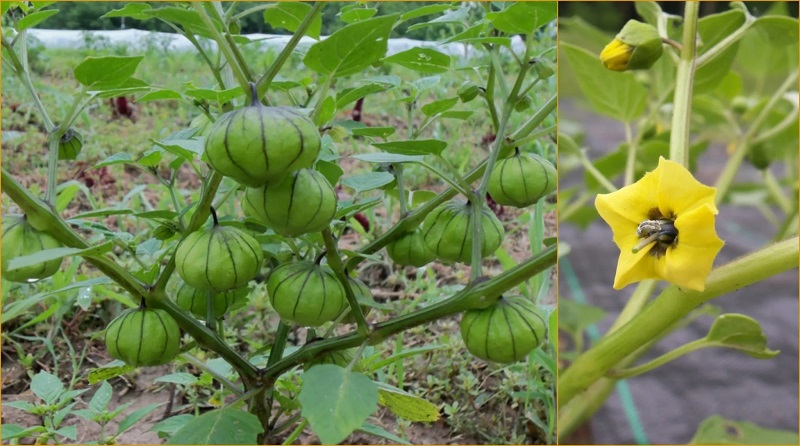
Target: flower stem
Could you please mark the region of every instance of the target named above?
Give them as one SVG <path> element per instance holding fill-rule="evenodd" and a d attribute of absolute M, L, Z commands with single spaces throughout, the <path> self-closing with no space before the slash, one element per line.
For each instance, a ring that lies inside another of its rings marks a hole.
<path fill-rule="evenodd" d="M 712 299 L 791 269 L 798 267 L 798 236 L 772 245 L 733 261 L 712 271 L 707 281 L 705 290 L 701 292 L 682 289 L 674 285 L 666 289 L 638 315 L 617 330 L 600 341 L 578 358 L 559 377 L 559 403 L 565 404 L 605 375 L 613 367 L 617 367 L 618 363 L 648 342 L 666 334 L 671 326 L 685 316 L 699 305 Z"/>
<path fill-rule="evenodd" d="M 670 159 L 688 168 L 689 130 L 691 115 L 691 103 L 696 55 L 696 42 L 699 2 L 693 1 L 684 2 L 685 8 L 682 50 L 677 69 L 675 90 L 673 104 L 673 115 L 670 142 Z"/>

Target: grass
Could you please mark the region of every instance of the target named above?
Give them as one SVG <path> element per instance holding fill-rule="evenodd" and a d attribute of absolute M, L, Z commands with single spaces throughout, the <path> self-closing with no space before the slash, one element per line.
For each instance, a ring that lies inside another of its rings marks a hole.
<path fill-rule="evenodd" d="M 439 405 L 445 422 L 422 438 L 414 425 L 381 410 L 377 423 L 411 441 L 475 443 L 542 443 L 548 440 L 536 420 L 546 419 L 552 403 L 532 396 L 542 389 L 552 394 L 552 374 L 533 361 L 503 367 L 478 360 L 467 353 L 459 336 L 457 317 L 409 330 L 378 345 L 365 356 L 384 358 L 434 343 L 438 348 L 404 358 L 376 371 L 376 379 L 404 389 Z M 109 320 L 132 301 L 113 284 L 85 282 L 103 279 L 79 259 L 71 259 L 52 280 L 20 285 L 3 282 L 3 315 L 13 315 L 3 322 L 3 356 L 12 363 L 22 365 L 27 372 L 11 390 L 22 392 L 36 370 L 49 370 L 63 379 L 70 363 L 81 387 L 90 369 L 108 362 L 100 334 Z M 135 160 L 150 153 L 152 142 L 186 127 L 199 112 L 188 103 L 148 102 L 136 104 L 136 121 L 113 117 L 109 101 L 95 100 L 77 122 L 85 138 L 84 150 L 76 162 L 65 162 L 59 172 L 63 217 L 93 209 L 122 206 L 138 211 L 169 208 L 172 202 L 166 189 L 154 176 L 129 166 L 90 167 L 116 153 L 125 152 Z M 402 269 L 384 261 L 370 260 L 363 263 L 359 275 L 391 309 L 386 312 L 373 311 L 368 320 L 374 322 L 435 302 L 467 284 L 469 269 L 435 264 L 423 269 Z M 3 76 L 2 125 L 5 134 L 16 131 L 3 145 L 3 163 L 17 179 L 37 193 L 44 189 L 46 174 L 46 135 L 23 86 L 13 76 Z M 64 115 L 76 86 L 71 69 L 87 55 L 133 54 L 128 47 L 109 45 L 95 38 L 86 50 L 35 50 L 34 83 L 54 119 Z M 479 100 L 458 107 L 477 111 L 467 121 L 445 120 L 429 127 L 421 135 L 448 141 L 445 158 L 463 173 L 489 152 L 481 141 L 491 130 L 491 123 Z M 278 320 L 270 308 L 263 283 L 256 283 L 247 306 L 226 317 L 223 336 L 236 349 L 263 356 L 273 339 Z M 198 56 L 191 53 L 164 53 L 155 41 L 147 50 L 136 76 L 157 86 L 183 91 L 189 82 L 196 87 L 210 87 L 214 80 Z M 230 397 L 195 361 L 180 361 L 162 373 L 189 372 L 201 377 L 197 383 L 180 386 L 171 413 L 203 411 Z M 423 117 L 418 108 L 409 122 L 403 102 L 405 87 L 365 98 L 364 121 L 372 126 L 396 126 L 395 139 L 404 139 L 410 125 L 419 125 Z M 158 257 L 141 249 L 149 225 L 121 215 L 97 220 L 128 242 L 113 251 L 117 261 L 133 272 Z M 366 212 L 373 226 L 367 234 L 352 233 L 342 238 L 341 244 L 353 250 L 398 220 L 396 200 L 386 197 L 381 205 Z M 503 221 L 515 233 L 503 243 L 511 262 L 530 256 L 530 249 L 520 251 L 514 244 L 526 245 L 531 214 L 507 209 Z M 457 70 L 440 75 L 441 81 L 421 97 L 420 104 L 452 96 L 462 81 L 475 75 Z M 371 170 L 373 166 L 346 158 L 351 153 L 373 151 L 363 140 L 349 139 L 338 145 L 345 175 Z M 441 191 L 444 185 L 424 169 L 412 165 L 403 172 L 408 189 Z M 180 199 L 187 203 L 198 198 L 199 179 L 185 165 L 178 180 Z M 243 52 L 256 71 L 264 71 L 276 54 L 245 45 Z M 409 82 L 422 76 L 401 68 L 384 66 L 364 72 L 362 78 L 391 74 Z M 282 396 L 292 398 L 300 374 L 292 371 L 279 380 Z M 308 76 L 294 55 L 281 75 L 289 80 Z M 302 93 L 275 92 L 270 99 L 279 104 L 303 99 Z M 294 327 L 289 344 L 300 345 L 310 333 Z M 220 208 L 223 214 L 242 216 L 234 199 Z M 357 84 L 357 79 L 338 79 L 334 92 Z M 206 351 L 193 349 L 189 352 L 202 364 L 211 359 Z M 502 269 L 498 262 L 486 261 L 487 272 L 494 273 Z M 14 212 L 15 205 L 3 196 L 3 213 Z M 537 148 L 554 158 L 552 142 Z M 79 350 L 92 352 L 98 358 L 89 364 Z M 99 242 L 103 233 L 92 231 L 84 235 Z M 542 209 L 552 217 L 555 205 L 547 203 Z M 84 282 L 84 287 L 64 289 L 73 282 Z M 519 125 L 524 117 L 516 115 L 511 125 Z M 547 230 L 554 231 L 553 220 L 546 221 Z M 549 95 L 542 87 L 540 100 Z M 314 441 L 306 434 L 300 441 Z M 157 169 L 167 169 L 164 160 Z M 64 350 L 67 345 L 81 346 Z"/>

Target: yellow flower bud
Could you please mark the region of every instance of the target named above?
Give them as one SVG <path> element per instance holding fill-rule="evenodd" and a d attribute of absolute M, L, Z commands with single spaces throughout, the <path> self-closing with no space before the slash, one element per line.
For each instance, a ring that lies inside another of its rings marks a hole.
<path fill-rule="evenodd" d="M 600 59 L 606 68 L 615 71 L 623 71 L 635 69 L 646 69 L 651 67 L 663 54 L 662 40 L 656 28 L 651 25 L 634 20 L 630 20 L 617 35 L 614 40 L 605 47 L 600 55 Z"/>

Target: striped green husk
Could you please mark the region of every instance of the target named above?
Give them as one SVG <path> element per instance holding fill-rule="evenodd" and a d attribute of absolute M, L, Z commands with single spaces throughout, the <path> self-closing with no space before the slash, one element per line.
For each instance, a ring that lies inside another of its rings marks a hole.
<path fill-rule="evenodd" d="M 526 207 L 534 204 L 546 195 L 554 191 L 556 187 L 556 170 L 550 162 L 540 156 L 526 153 L 519 153 L 506 159 L 499 161 L 493 170 L 490 179 L 488 191 L 493 200 L 499 204 L 517 207 Z"/>
<path fill-rule="evenodd" d="M 165 310 L 144 308 L 133 308 L 125 311 L 112 321 L 108 326 L 105 333 L 105 344 L 110 355 L 134 367 L 161 365 L 170 362 L 180 351 L 180 330 L 176 321 Z"/>
<path fill-rule="evenodd" d="M 224 175 L 250 187 L 256 187 L 282 179 L 285 175 L 298 169 L 311 166 L 319 153 L 321 146 L 321 140 L 318 130 L 311 120 L 294 109 L 286 107 L 267 107 L 258 103 L 223 114 L 209 130 L 205 142 L 205 154 L 211 166 Z"/>
<path fill-rule="evenodd" d="M 176 269 L 180 277 L 188 284 L 200 290 L 221 292 L 243 287 L 260 272 L 264 257 L 260 243 L 242 230 L 228 226 L 216 226 L 209 230 L 202 230 L 192 233 L 183 240 L 176 250 Z"/>
<path fill-rule="evenodd" d="M 423 239 L 425 243 L 438 259 L 444 262 L 460 262 L 467 263 L 471 262 L 473 230 L 471 226 L 472 215 L 471 204 L 453 200 L 432 211 L 424 220 L 422 228 Z M 494 253 L 501 244 L 505 233 L 501 222 L 488 207 L 484 206 L 481 213 L 481 223 L 483 230 L 483 237 L 481 245 L 481 257 L 487 257 Z"/>
<path fill-rule="evenodd" d="M 501 297 L 495 304 L 488 308 L 468 311 L 463 315 L 461 322 L 461 335 L 470 353 L 484 360 L 502 363 L 511 363 L 521 360 L 542 343 L 547 332 L 547 325 L 544 314 L 534 303 L 523 297 L 515 296 L 513 297 Z"/>
<path fill-rule="evenodd" d="M 337 203 L 335 190 L 323 175 L 313 169 L 300 169 L 276 184 L 270 184 L 257 188 L 247 188 L 243 200 L 243 206 L 245 213 L 271 228 L 280 234 L 289 237 L 296 237 L 303 234 L 320 231 L 327 227 L 336 213 Z"/>
<path fill-rule="evenodd" d="M 2 271 L 2 278 L 14 282 L 27 282 L 52 276 L 61 267 L 62 259 L 57 259 L 35 264 L 11 271 L 7 270 L 8 264 L 12 259 L 37 253 L 44 250 L 61 247 L 60 242 L 45 232 L 37 231 L 27 220 L 24 216 L 4 216 L 2 223 L 2 251 L 0 267 Z"/>
<path fill-rule="evenodd" d="M 58 147 L 58 159 L 63 160 L 72 160 L 76 159 L 82 148 L 83 142 L 82 136 L 76 131 L 72 129 L 68 129 L 67 131 L 60 139 Z"/>
<path fill-rule="evenodd" d="M 422 231 L 419 229 L 405 234 L 385 247 L 389 256 L 395 263 L 402 265 L 409 265 L 419 267 L 426 265 L 435 259 L 435 255 L 424 242 Z"/>
<path fill-rule="evenodd" d="M 309 261 L 301 261 L 282 265 L 275 269 L 270 276 L 267 283 L 267 291 L 272 305 L 283 321 L 290 321 L 302 326 L 319 326 L 338 317 L 346 307 L 347 303 L 343 287 L 330 268 L 321 266 Z"/>
<path fill-rule="evenodd" d="M 179 283 L 176 290 L 175 297 L 176 304 L 184 310 L 192 313 L 200 319 L 205 320 L 207 317 L 207 298 L 209 291 L 200 290 L 189 285 L 184 281 L 179 279 Z M 239 289 L 234 289 L 221 293 L 212 292 L 213 296 L 215 315 L 215 319 L 222 319 L 233 304 L 239 294 Z"/>

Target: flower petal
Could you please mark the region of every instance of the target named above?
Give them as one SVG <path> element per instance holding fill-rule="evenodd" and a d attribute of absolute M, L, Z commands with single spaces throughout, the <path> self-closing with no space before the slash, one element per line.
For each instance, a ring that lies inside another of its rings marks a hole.
<path fill-rule="evenodd" d="M 608 194 L 598 194 L 595 201 L 595 205 L 600 215 L 616 233 L 616 228 L 625 225 L 634 225 L 634 231 L 642 221 L 648 218 L 648 211 L 658 205 L 657 198 L 654 193 L 657 189 L 659 181 L 657 172 L 653 171 L 645 174 L 639 181 Z"/>
<path fill-rule="evenodd" d="M 674 223 L 679 232 L 677 245 L 669 249 L 661 261 L 655 264 L 655 270 L 661 278 L 682 287 L 698 291 L 704 290 L 707 278 L 712 268 L 714 260 L 724 243 L 717 235 L 715 229 L 715 220 L 716 208 L 708 204 L 696 208 L 690 212 L 680 214 Z"/>
<path fill-rule="evenodd" d="M 635 254 L 632 253 L 630 248 L 626 249 L 621 249 L 614 281 L 613 285 L 614 289 L 620 289 L 632 283 L 653 278 L 659 278 L 655 268 L 656 258 L 648 253 L 653 248 L 653 244 Z"/>
<path fill-rule="evenodd" d="M 615 39 L 603 48 L 599 58 L 607 69 L 615 71 L 622 71 L 626 70 L 632 54 L 634 47 L 625 43 L 618 39 Z"/>
<path fill-rule="evenodd" d="M 680 164 L 660 157 L 658 169 L 660 173 L 657 194 L 659 208 L 665 217 L 678 216 L 691 211 L 706 204 L 710 204 L 716 214 L 714 203 L 716 192 L 715 188 L 704 185 L 695 179 L 689 171 Z"/>

